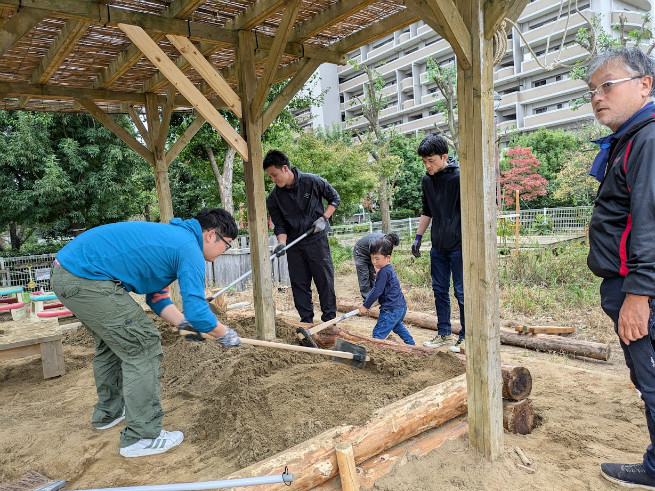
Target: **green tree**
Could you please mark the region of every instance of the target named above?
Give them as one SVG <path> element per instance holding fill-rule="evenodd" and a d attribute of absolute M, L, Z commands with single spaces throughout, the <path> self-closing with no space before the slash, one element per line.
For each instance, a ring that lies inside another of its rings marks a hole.
<path fill-rule="evenodd" d="M 408 209 L 413 211 L 417 217 L 422 209 L 422 197 L 421 180 L 426 171 L 423 163 L 416 151 L 421 141 L 424 137 L 424 133 L 419 133 L 410 136 L 396 135 L 392 138 L 390 152 L 403 160 L 397 177 L 395 183 L 394 192 L 392 198 L 393 209 Z"/>
<path fill-rule="evenodd" d="M 89 116 L 77 115 L 17 112 L 0 112 L 0 153 L 4 156 L 0 161 L 0 185 L 8 197 L 0 211 L 0 229 L 9 228 L 12 249 L 18 251 L 37 228 L 42 236 L 49 237 L 74 234 L 78 230 L 128 218 L 143 211 L 142 207 L 150 200 L 140 192 L 143 180 L 134 178 L 134 174 L 150 167 L 110 132 Z M 119 122 L 129 128 L 126 119 L 119 117 Z M 133 196 L 140 197 L 135 202 Z"/>
<path fill-rule="evenodd" d="M 305 132 L 300 134 L 296 140 L 289 139 L 276 142 L 276 147 L 286 153 L 290 161 L 302 171 L 320 175 L 335 187 L 341 198 L 341 202 L 336 212 L 339 217 L 348 216 L 357 211 L 360 203 L 367 193 L 376 187 L 377 178 L 368 162 L 367 150 L 362 146 L 348 144 L 347 139 L 335 139 L 333 134 L 326 134 L 322 132 Z"/>
<path fill-rule="evenodd" d="M 568 156 L 566 164 L 562 168 L 556 177 L 554 184 L 555 190 L 553 194 L 555 198 L 561 201 L 574 206 L 587 206 L 592 204 L 598 188 L 598 182 L 588 174 L 596 152 L 582 151 L 575 151 Z"/>
<path fill-rule="evenodd" d="M 443 136 L 454 151 L 456 155 L 459 154 L 459 142 L 458 127 L 456 119 L 457 109 L 457 95 L 456 91 L 457 75 L 457 69 L 454 62 L 451 64 L 446 63 L 441 65 L 429 57 L 426 63 L 428 76 L 436 85 L 442 97 L 434 107 L 435 111 L 442 113 L 448 128 L 448 134 L 443 131 L 440 127 L 435 125 L 437 132 Z"/>

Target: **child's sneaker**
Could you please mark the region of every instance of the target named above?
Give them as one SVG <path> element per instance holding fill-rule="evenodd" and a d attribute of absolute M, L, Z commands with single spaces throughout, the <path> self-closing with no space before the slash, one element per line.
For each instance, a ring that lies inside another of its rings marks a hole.
<path fill-rule="evenodd" d="M 452 335 L 437 335 L 430 341 L 423 342 L 423 346 L 431 348 L 436 348 L 450 344 L 454 344 L 454 340 Z"/>
<path fill-rule="evenodd" d="M 161 430 L 160 435 L 154 439 L 142 439 L 131 445 L 120 449 L 120 454 L 125 457 L 136 457 L 145 456 L 163 453 L 180 444 L 184 438 L 183 433 L 179 431 L 170 431 Z"/>
<path fill-rule="evenodd" d="M 455 345 L 448 347 L 448 350 L 452 352 L 459 353 L 464 351 L 465 349 L 465 340 L 463 339 L 458 339 Z"/>
<path fill-rule="evenodd" d="M 121 415 L 112 421 L 102 426 L 95 427 L 96 429 L 101 430 L 105 430 L 115 426 L 119 423 L 125 419 L 125 408 L 124 408 Z"/>

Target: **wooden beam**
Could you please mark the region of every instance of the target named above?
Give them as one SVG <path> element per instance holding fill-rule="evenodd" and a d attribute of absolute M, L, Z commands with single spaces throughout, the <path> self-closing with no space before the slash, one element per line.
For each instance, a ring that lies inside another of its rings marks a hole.
<path fill-rule="evenodd" d="M 319 66 L 321 62 L 317 60 L 308 59 L 304 61 L 294 77 L 268 106 L 262 116 L 263 126 L 264 130 L 268 128 L 273 121 L 281 112 L 307 81 Z"/>
<path fill-rule="evenodd" d="M 29 96 L 34 98 L 57 99 L 67 99 L 86 98 L 98 101 L 117 103 L 125 103 L 141 105 L 145 104 L 145 97 L 143 93 L 87 89 L 77 87 L 45 85 L 41 85 L 25 83 L 5 82 L 0 82 L 0 93 L 11 96 Z M 186 100 L 181 97 L 178 100 L 179 105 L 189 104 Z"/>
<path fill-rule="evenodd" d="M 230 21 L 225 24 L 225 28 L 235 30 L 251 30 L 263 22 L 267 18 L 282 8 L 286 2 L 286 0 L 259 0 L 250 4 L 245 10 Z"/>
<path fill-rule="evenodd" d="M 160 148 L 164 149 L 168 135 L 172 113 L 174 108 L 174 103 L 176 90 L 174 86 L 172 85 L 168 88 L 166 100 L 162 107 L 161 118 L 161 122 L 158 135 L 156 136 L 155 145 Z"/>
<path fill-rule="evenodd" d="M 448 41 L 457 57 L 457 62 L 461 64 L 465 67 L 470 67 L 471 63 L 471 43 L 469 30 L 463 20 L 452 0 L 407 0 L 407 4 L 409 8 L 417 11 L 432 28 Z"/>
<path fill-rule="evenodd" d="M 119 28 L 125 32 L 132 42 L 142 50 L 144 54 L 169 80 L 177 89 L 207 120 L 236 151 L 246 161 L 248 153 L 246 142 L 211 104 L 147 34 L 143 29 L 137 26 L 119 24 Z"/>
<path fill-rule="evenodd" d="M 93 0 L 0 0 L 0 7 L 16 7 L 20 5 L 32 7 L 44 10 L 44 15 L 53 14 L 66 19 L 76 19 L 102 26 L 117 26 L 121 24 L 138 26 L 148 32 L 162 34 L 174 34 L 187 37 L 196 42 L 206 42 L 217 45 L 235 46 L 237 41 L 237 31 L 202 22 L 196 22 L 179 19 L 170 19 L 158 14 L 136 12 L 106 4 L 106 8 L 98 8 L 98 3 Z M 331 48 L 327 48 L 309 44 L 294 43 L 288 42 L 284 48 L 286 54 L 297 57 L 306 56 L 337 64 L 345 64 L 345 55 Z M 257 34 L 257 44 L 260 49 L 270 50 L 275 38 L 261 34 Z"/>
<path fill-rule="evenodd" d="M 193 138 L 206 121 L 202 115 L 197 115 L 193 122 L 189 125 L 185 131 L 176 141 L 166 154 L 166 165 L 169 166 L 172 162 Z"/>
<path fill-rule="evenodd" d="M 340 40 L 332 45 L 336 51 L 343 53 L 347 53 L 353 50 L 405 27 L 421 19 L 417 12 L 407 9 L 405 9 L 386 17 Z"/>
<path fill-rule="evenodd" d="M 516 21 L 530 0 L 488 0 L 484 5 L 484 33 L 486 39 L 491 39 L 496 30 L 498 29 L 505 18 Z"/>
<path fill-rule="evenodd" d="M 290 40 L 294 42 L 301 42 L 312 37 L 319 32 L 346 19 L 356 13 L 375 2 L 375 0 L 361 0 L 357 1 L 347 0 L 341 0 L 334 3 L 324 10 L 309 19 L 294 29 L 293 33 Z"/>
<path fill-rule="evenodd" d="M 137 130 L 146 144 L 146 148 L 152 149 L 152 142 L 150 133 L 143 123 L 139 114 L 133 106 L 129 106 L 127 109 L 127 113 L 130 117 Z"/>
<path fill-rule="evenodd" d="M 243 111 L 242 131 L 246 137 L 249 158 L 244 160 L 244 176 L 250 240 L 250 253 L 251 257 L 256 330 L 258 339 L 270 340 L 276 337 L 275 328 L 275 310 L 272 293 L 273 289 L 272 280 L 270 254 L 268 244 L 268 218 L 266 206 L 266 190 L 263 166 L 263 152 L 261 140 L 264 128 L 260 114 L 253 110 L 252 101 L 256 93 L 255 57 L 255 37 L 253 31 L 239 31 L 239 43 L 235 56 L 238 61 L 239 71 L 239 87 Z"/>
<path fill-rule="evenodd" d="M 126 130 L 121 126 L 111 117 L 107 114 L 91 100 L 86 98 L 80 98 L 76 100 L 93 116 L 145 160 L 153 166 L 154 161 L 152 152 L 150 151 L 139 142 Z"/>
<path fill-rule="evenodd" d="M 503 449 L 502 381 L 500 355 L 500 332 L 496 227 L 496 203 L 493 89 L 493 41 L 484 37 L 483 0 L 458 0 L 458 9 L 470 35 L 472 57 L 469 69 L 461 63 L 457 63 L 457 85 L 460 144 L 462 235 L 462 247 L 464 270 L 465 315 L 467 323 L 466 344 L 469 438 L 470 446 L 491 460 L 501 458 Z"/>
<path fill-rule="evenodd" d="M 275 72 L 278 66 L 283 53 L 283 49 L 286 45 L 294 25 L 300 6 L 300 0 L 289 0 L 283 16 L 282 21 L 278 26 L 274 41 L 265 64 L 263 72 L 258 82 L 255 96 L 252 102 L 255 113 L 257 114 L 261 113 L 270 89 Z"/>
<path fill-rule="evenodd" d="M 170 18 L 176 18 L 185 19 L 191 16 L 196 9 L 207 0 L 173 0 L 168 7 L 166 11 L 166 16 Z"/>
<path fill-rule="evenodd" d="M 192 43 L 187 38 L 179 36 L 169 35 L 167 37 L 193 67 L 237 116 L 241 120 L 242 114 L 241 102 L 239 97 L 207 59 L 201 55 Z"/>
<path fill-rule="evenodd" d="M 0 31 L 0 57 L 9 50 L 24 36 L 38 24 L 47 16 L 48 12 L 31 8 L 21 8 L 10 18 L 4 22 Z"/>

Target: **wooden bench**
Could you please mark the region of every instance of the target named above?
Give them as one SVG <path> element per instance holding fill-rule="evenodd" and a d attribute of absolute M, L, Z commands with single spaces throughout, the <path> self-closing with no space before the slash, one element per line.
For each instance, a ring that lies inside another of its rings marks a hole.
<path fill-rule="evenodd" d="M 37 328 L 19 329 L 7 329 L 0 337 L 0 361 L 17 359 L 29 356 L 40 355 L 42 360 L 43 374 L 45 379 L 63 375 L 65 370 L 62 341 L 63 335 L 57 327 L 45 328 L 40 323 Z"/>

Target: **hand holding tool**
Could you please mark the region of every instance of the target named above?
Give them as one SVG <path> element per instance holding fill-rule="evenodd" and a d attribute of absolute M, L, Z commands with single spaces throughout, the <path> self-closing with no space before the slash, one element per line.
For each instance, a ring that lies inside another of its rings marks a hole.
<path fill-rule="evenodd" d="M 324 231 L 326 227 L 328 222 L 328 218 L 324 215 L 323 215 L 313 222 L 312 227 L 313 233 L 318 233 Z"/>

